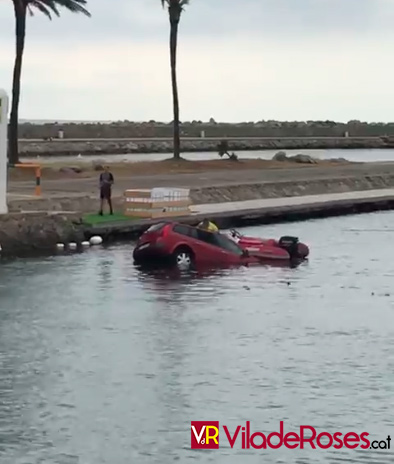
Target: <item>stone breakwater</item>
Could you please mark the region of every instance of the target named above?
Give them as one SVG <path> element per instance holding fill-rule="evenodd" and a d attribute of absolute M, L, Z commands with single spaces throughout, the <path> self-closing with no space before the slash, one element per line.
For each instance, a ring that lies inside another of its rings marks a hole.
<path fill-rule="evenodd" d="M 24 256 L 33 253 L 53 252 L 57 243 L 83 242 L 84 236 L 84 229 L 81 223 L 80 215 L 76 214 L 60 214 L 43 212 L 12 213 L 0 216 L 0 244 L 2 249 L 1 254 L 7 256 Z"/>
<path fill-rule="evenodd" d="M 94 139 L 81 141 L 62 139 L 64 140 L 40 141 L 21 140 L 19 144 L 21 156 L 27 157 L 46 156 L 66 156 L 91 155 L 167 153 L 172 153 L 173 149 L 172 140 L 136 140 L 126 139 L 112 140 Z M 348 138 L 342 137 L 334 138 L 328 137 L 326 138 L 271 138 L 249 139 L 228 139 L 229 151 L 267 150 L 304 149 L 349 149 L 372 148 L 393 148 L 394 144 L 392 141 L 378 137 L 374 138 Z M 186 152 L 210 152 L 217 151 L 220 139 L 195 139 L 181 141 L 181 151 Z"/>
<path fill-rule="evenodd" d="M 368 123 L 355 120 L 346 123 L 331 121 L 268 121 L 225 123 L 211 119 L 210 121 L 184 121 L 180 123 L 180 132 L 183 137 L 199 138 L 203 134 L 207 137 L 236 137 L 240 138 L 261 137 L 343 137 L 347 135 L 358 137 L 369 137 L 394 136 L 394 123 Z M 24 122 L 19 123 L 19 134 L 22 139 L 41 139 L 58 137 L 60 133 L 69 139 L 108 138 L 116 139 L 127 138 L 171 138 L 173 134 L 173 122 L 160 122 L 151 120 L 143 122 L 124 121 L 100 122 L 48 122 L 44 123 Z"/>

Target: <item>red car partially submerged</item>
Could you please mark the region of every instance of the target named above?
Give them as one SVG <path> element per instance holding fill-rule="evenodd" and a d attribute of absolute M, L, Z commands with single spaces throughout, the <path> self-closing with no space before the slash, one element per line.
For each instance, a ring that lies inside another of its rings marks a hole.
<path fill-rule="evenodd" d="M 200 265 L 225 266 L 259 264 L 269 261 L 291 262 L 305 259 L 309 253 L 308 247 L 304 244 L 299 242 L 296 237 L 283 237 L 278 240 L 270 239 L 269 240 L 242 236 L 239 232 L 232 230 L 229 235 L 221 233 L 214 233 L 187 225 L 174 222 L 161 222 L 150 227 L 139 239 L 133 252 L 134 263 L 142 265 L 152 263 L 156 264 L 167 263 L 182 268 L 189 268 Z"/>

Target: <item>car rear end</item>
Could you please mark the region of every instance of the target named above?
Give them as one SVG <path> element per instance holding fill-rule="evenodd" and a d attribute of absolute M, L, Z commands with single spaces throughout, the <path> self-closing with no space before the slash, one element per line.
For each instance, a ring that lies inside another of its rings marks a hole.
<path fill-rule="evenodd" d="M 151 262 L 156 262 L 162 260 L 166 260 L 170 258 L 171 252 L 170 247 L 169 249 L 170 242 L 168 238 L 172 230 L 172 224 L 164 222 L 153 225 L 146 231 L 140 237 L 133 252 L 134 261 L 138 264 L 147 264 Z"/>

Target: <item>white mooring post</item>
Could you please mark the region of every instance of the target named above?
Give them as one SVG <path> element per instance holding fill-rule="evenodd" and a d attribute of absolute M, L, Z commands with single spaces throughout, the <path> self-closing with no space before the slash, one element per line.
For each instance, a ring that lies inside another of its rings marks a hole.
<path fill-rule="evenodd" d="M 0 214 L 5 214 L 8 212 L 7 201 L 7 149 L 8 127 L 8 95 L 4 90 L 0 89 Z"/>

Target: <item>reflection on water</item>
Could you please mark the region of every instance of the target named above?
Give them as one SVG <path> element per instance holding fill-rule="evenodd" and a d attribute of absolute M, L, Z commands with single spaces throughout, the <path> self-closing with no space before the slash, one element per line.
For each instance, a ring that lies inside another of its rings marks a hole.
<path fill-rule="evenodd" d="M 301 425 L 313 425 L 321 431 L 369 432 L 374 439 L 385 439 L 393 429 L 394 353 L 393 295 L 394 259 L 392 233 L 394 213 L 389 212 L 248 229 L 250 235 L 280 236 L 290 232 L 312 246 L 310 260 L 295 268 L 266 266 L 202 271 L 191 274 L 137 270 L 132 263 L 131 245 L 114 246 L 108 249 L 91 249 L 82 254 L 7 262 L 0 266 L 0 459 L 1 464 L 110 464 L 192 462 L 241 463 L 244 458 L 253 463 L 393 462 L 393 451 L 321 450 L 253 450 L 229 449 L 222 431 L 219 451 L 190 451 L 190 420 L 218 420 L 232 430 L 250 420 L 254 430 L 269 432 L 279 430 L 279 420 L 285 420 L 285 431 L 295 430 Z"/>

